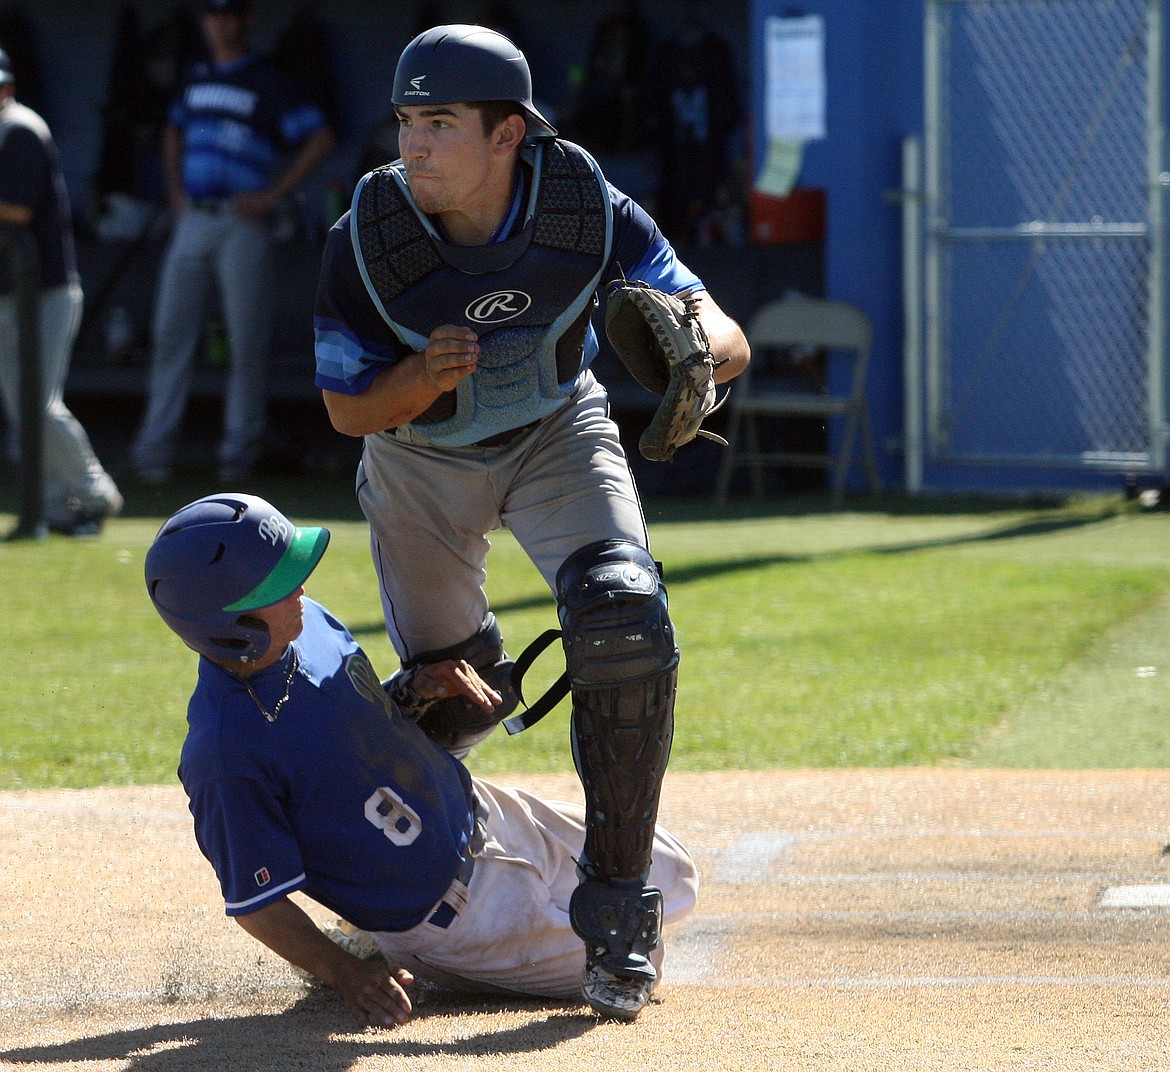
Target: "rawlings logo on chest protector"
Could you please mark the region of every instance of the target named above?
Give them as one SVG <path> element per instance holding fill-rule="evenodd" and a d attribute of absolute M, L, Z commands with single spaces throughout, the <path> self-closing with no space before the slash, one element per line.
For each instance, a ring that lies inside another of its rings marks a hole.
<path fill-rule="evenodd" d="M 520 315 L 528 309 L 532 302 L 532 297 L 523 291 L 511 290 L 501 290 L 492 292 L 474 300 L 465 309 L 466 318 L 474 322 L 484 324 L 499 324 Z"/>

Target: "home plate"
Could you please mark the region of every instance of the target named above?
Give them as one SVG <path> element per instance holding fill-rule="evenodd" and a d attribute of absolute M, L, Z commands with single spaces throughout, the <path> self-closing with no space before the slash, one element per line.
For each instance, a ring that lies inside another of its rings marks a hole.
<path fill-rule="evenodd" d="M 1102 893 L 1099 903 L 1102 908 L 1139 908 L 1170 907 L 1170 884 L 1144 884 L 1112 887 L 1107 889 Z"/>

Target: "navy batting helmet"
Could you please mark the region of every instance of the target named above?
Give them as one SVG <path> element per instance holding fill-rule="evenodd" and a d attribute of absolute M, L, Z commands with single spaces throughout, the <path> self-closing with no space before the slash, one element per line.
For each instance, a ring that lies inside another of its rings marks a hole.
<path fill-rule="evenodd" d="M 531 73 L 523 53 L 504 35 L 483 26 L 455 24 L 433 27 L 414 38 L 400 56 L 396 70 L 392 98 L 393 103 L 400 106 L 486 101 L 514 101 L 521 105 L 526 114 L 529 135 L 538 138 L 556 137 L 557 131 L 533 105 Z"/>
<path fill-rule="evenodd" d="M 165 622 L 192 649 L 211 658 L 224 661 L 252 662 L 264 655 L 270 645 L 267 629 L 240 618 L 250 612 L 282 601 L 303 584 L 323 556 L 331 535 L 326 528 L 298 528 L 263 498 L 245 494 L 228 493 L 204 497 L 182 508 L 161 527 L 145 558 L 145 579 L 151 600 Z"/>

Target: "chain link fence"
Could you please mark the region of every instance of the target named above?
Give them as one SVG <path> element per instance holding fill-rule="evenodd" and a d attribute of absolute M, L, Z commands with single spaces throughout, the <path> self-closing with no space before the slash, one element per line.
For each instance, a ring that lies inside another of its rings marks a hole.
<path fill-rule="evenodd" d="M 927 40 L 925 220 L 926 382 L 927 453 L 931 459 L 995 464 L 1084 466 L 1139 473 L 1165 464 L 1161 339 L 1162 165 L 1160 158 L 1160 0 L 927 0 Z"/>

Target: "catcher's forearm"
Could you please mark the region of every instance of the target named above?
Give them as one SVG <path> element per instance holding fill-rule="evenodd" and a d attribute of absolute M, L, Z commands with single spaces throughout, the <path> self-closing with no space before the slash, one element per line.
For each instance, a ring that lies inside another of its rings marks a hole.
<path fill-rule="evenodd" d="M 426 375 L 424 355 L 416 353 L 408 355 L 379 375 L 365 392 L 355 396 L 323 390 L 323 397 L 332 426 L 342 434 L 357 437 L 375 433 L 407 423 L 426 410 L 442 393 Z"/>
<path fill-rule="evenodd" d="M 725 313 L 707 293 L 697 294 L 699 318 L 707 335 L 716 365 L 714 372 L 715 383 L 723 384 L 741 374 L 750 362 L 750 346 L 739 324 Z"/>

